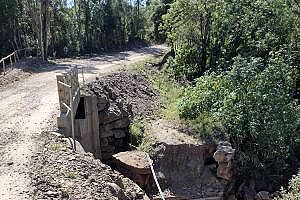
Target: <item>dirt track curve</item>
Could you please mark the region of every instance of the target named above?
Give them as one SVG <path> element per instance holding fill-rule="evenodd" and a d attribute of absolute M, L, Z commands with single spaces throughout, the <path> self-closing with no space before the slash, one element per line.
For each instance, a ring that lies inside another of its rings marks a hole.
<path fill-rule="evenodd" d="M 1 160 L 0 165 L 0 200 L 17 200 L 30 199 L 30 194 L 31 190 L 30 185 L 30 165 L 31 157 L 36 153 L 37 139 L 36 134 L 48 129 L 55 129 L 55 119 L 58 112 L 58 101 L 55 75 L 65 70 L 68 65 L 72 64 L 84 66 L 84 75 L 86 79 L 92 79 L 99 73 L 109 72 L 145 59 L 150 56 L 159 55 L 166 50 L 166 46 L 154 46 L 136 50 L 118 53 L 107 54 L 90 58 L 59 60 L 57 65 L 42 66 L 38 71 L 31 76 L 10 86 L 0 89 L 0 156 Z"/>

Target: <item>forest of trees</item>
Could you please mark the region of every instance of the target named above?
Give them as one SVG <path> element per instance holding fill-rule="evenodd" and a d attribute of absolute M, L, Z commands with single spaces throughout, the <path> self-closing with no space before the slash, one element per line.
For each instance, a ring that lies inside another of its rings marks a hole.
<path fill-rule="evenodd" d="M 8 54 L 14 50 L 24 48 L 37 48 L 47 50 L 50 56 L 66 56 L 63 48 L 67 47 L 69 51 L 68 56 L 85 53 L 124 49 L 137 43 L 142 43 L 153 39 L 150 32 L 153 25 L 147 11 L 150 3 L 139 0 L 133 0 L 129 1 L 125 0 L 0 0 L 0 47 L 0 55 L 3 56 Z M 163 40 L 158 32 L 158 24 L 153 28 L 156 30 L 155 37 Z M 154 17 L 160 18 L 159 15 Z"/>

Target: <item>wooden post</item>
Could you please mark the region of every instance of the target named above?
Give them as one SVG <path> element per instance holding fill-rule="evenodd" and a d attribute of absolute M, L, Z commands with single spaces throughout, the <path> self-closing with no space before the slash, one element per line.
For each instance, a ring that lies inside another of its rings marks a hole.
<path fill-rule="evenodd" d="M 83 87 L 84 86 L 85 86 L 84 72 L 84 70 L 83 65 L 81 69 L 83 70 L 81 70 L 82 74 Z"/>
<path fill-rule="evenodd" d="M 13 67 L 13 63 L 12 60 L 11 55 L 9 56 L 10 60 L 10 67 Z"/>
<path fill-rule="evenodd" d="M 66 89 L 64 85 L 63 87 L 62 85 L 57 83 L 58 90 L 58 94 L 60 105 L 60 111 L 63 113 L 67 113 L 67 108 L 65 106 L 64 107 L 62 103 L 65 103 L 63 102 L 67 103 L 66 100 L 66 91 L 65 93 Z M 62 75 L 58 75 L 56 76 L 57 82 L 62 81 L 60 82 L 64 82 L 64 76 Z"/>
<path fill-rule="evenodd" d="M 73 151 L 76 152 L 76 147 L 75 134 L 74 119 L 75 121 L 74 113 L 73 102 L 72 87 L 72 85 L 70 89 L 69 87 L 70 95 L 70 100 L 71 116 L 71 127 L 72 131 L 73 147 Z"/>
<path fill-rule="evenodd" d="M 6 72 L 5 65 L 5 60 L 3 60 L 2 64 L 3 62 L 3 70 L 4 76 Z"/>
<path fill-rule="evenodd" d="M 16 51 L 16 56 L 18 62 L 19 60 L 19 58 L 18 51 Z"/>
<path fill-rule="evenodd" d="M 16 52 L 14 52 L 14 59 L 15 65 L 16 67 L 17 60 L 16 56 Z"/>

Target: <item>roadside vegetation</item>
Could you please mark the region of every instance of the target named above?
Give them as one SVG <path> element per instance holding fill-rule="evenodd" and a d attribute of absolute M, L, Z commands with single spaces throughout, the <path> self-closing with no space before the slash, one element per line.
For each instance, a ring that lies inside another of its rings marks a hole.
<path fill-rule="evenodd" d="M 147 131 L 145 127 L 146 125 L 145 119 L 143 119 L 138 117 L 136 118 L 135 118 L 133 122 L 132 121 L 129 127 L 129 131 L 131 136 L 130 141 L 131 145 L 138 150 L 146 152 L 150 154 L 153 152 L 152 146 L 155 142 L 155 140 L 151 134 Z"/>
<path fill-rule="evenodd" d="M 149 77 L 153 84 L 162 94 L 166 107 L 163 113 L 166 118 L 175 119 L 191 125 L 195 130 L 195 137 L 215 141 L 226 140 L 230 142 L 237 151 L 240 170 L 239 175 L 245 178 L 253 178 L 269 186 L 274 189 L 278 189 L 280 185 L 287 183 L 288 178 L 298 170 L 300 158 L 299 154 L 300 140 L 299 124 L 300 120 L 299 91 L 299 68 L 300 8 L 296 1 L 263 1 L 259 0 L 251 1 L 189 1 L 177 0 L 171 4 L 160 25 L 160 29 L 165 34 L 169 45 L 174 53 L 164 65 L 163 70 Z M 298 183 L 292 181 L 292 185 Z"/>
<path fill-rule="evenodd" d="M 300 173 L 296 174 L 298 175 L 293 176 L 289 183 L 288 189 L 282 189 L 281 192 L 281 196 L 280 198 L 276 198 L 276 200 L 296 200 L 300 199 Z"/>
<path fill-rule="evenodd" d="M 180 98 L 183 96 L 184 88 L 185 87 L 181 85 L 173 80 L 168 76 L 168 72 L 164 71 L 157 71 L 152 74 L 148 72 L 148 78 L 151 82 L 154 87 L 161 95 L 163 103 L 164 103 L 165 109 L 163 109 L 161 114 L 166 118 L 168 119 L 177 121 L 181 119 L 179 117 L 178 106 Z"/>

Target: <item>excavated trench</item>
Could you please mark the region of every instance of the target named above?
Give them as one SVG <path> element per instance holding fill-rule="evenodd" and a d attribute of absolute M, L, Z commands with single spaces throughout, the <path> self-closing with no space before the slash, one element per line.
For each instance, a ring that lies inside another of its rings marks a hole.
<path fill-rule="evenodd" d="M 98 158 L 134 181 L 142 188 L 154 199 L 160 199 L 157 188 L 151 173 L 150 166 L 145 153 L 137 151 L 130 151 L 129 141 L 131 137 L 129 131 L 129 125 L 131 120 L 136 116 L 152 116 L 156 108 L 160 105 L 158 96 L 155 91 L 151 88 L 150 83 L 140 74 L 136 72 L 121 73 L 116 73 L 102 77 L 86 85 L 81 92 L 82 96 L 76 114 L 75 126 L 76 128 L 76 137 L 86 152 L 91 152 Z M 226 195 L 226 188 L 229 182 L 231 170 L 231 163 L 233 158 L 234 150 L 227 144 L 217 148 L 214 144 L 190 144 L 186 143 L 170 144 L 159 142 L 153 145 L 152 159 L 157 178 L 166 199 L 208 199 L 212 200 L 223 199 Z"/>

